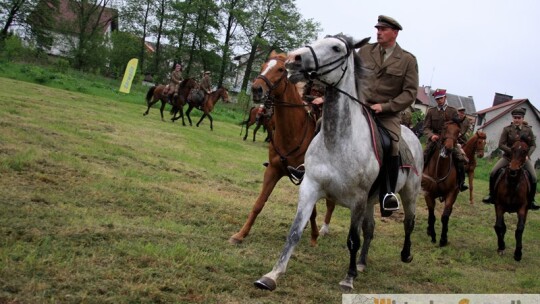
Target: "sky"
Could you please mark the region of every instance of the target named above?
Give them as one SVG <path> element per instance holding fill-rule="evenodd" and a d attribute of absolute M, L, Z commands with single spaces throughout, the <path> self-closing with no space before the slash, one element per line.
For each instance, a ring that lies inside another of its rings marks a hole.
<path fill-rule="evenodd" d="M 420 85 L 446 89 L 448 93 L 463 96 L 472 96 L 477 111 L 491 107 L 496 92 L 509 95 L 515 99 L 528 98 L 536 108 L 540 110 L 540 55 L 540 16 L 540 1 L 536 0 L 397 0 L 371 1 L 346 0 L 296 0 L 296 5 L 303 18 L 319 22 L 323 30 L 318 37 L 342 33 L 358 38 L 372 37 L 370 42 L 376 42 L 376 30 L 374 26 L 379 15 L 387 15 L 397 20 L 403 27 L 397 38 L 398 44 L 404 49 L 414 54 L 418 60 Z"/>

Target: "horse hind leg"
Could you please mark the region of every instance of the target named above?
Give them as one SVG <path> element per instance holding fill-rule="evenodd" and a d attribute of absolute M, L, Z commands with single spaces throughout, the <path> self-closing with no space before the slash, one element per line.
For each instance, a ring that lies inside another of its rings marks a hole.
<path fill-rule="evenodd" d="M 316 206 L 314 206 L 310 219 L 311 231 L 311 235 L 310 244 L 312 247 L 316 247 L 317 245 L 317 240 L 319 236 L 319 233 L 316 221 L 317 212 L 316 210 Z"/>
<path fill-rule="evenodd" d="M 435 225 L 436 219 L 434 209 L 434 200 L 431 198 L 426 197 L 426 199 L 428 210 L 428 218 L 427 235 L 431 237 L 431 241 L 432 243 L 436 243 L 436 238 Z"/>
<path fill-rule="evenodd" d="M 329 226 L 333 212 L 335 208 L 335 202 L 332 201 L 327 199 L 326 202 L 326 207 L 327 207 L 324 221 L 322 226 L 318 233 L 323 236 L 329 234 L 330 230 Z"/>

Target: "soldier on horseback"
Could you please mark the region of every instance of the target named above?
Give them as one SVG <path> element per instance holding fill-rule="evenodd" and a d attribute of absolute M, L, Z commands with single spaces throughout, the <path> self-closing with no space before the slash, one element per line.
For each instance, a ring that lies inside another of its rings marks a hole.
<path fill-rule="evenodd" d="M 424 151 L 424 168 L 428 164 L 436 145 L 439 140 L 444 128 L 445 123 L 452 120 L 459 123 L 458 111 L 453 107 L 447 104 L 446 89 L 437 89 L 432 95 L 435 99 L 438 106 L 428 109 L 424 123 L 424 134 L 426 135 L 427 141 L 426 147 Z M 465 180 L 465 168 L 464 170 L 465 156 L 461 151 L 455 147 L 452 153 L 456 160 L 456 167 L 458 178 L 458 183 L 460 191 L 464 191 L 469 188 L 464 184 Z"/>
<path fill-rule="evenodd" d="M 530 158 L 536 147 L 534 134 L 531 127 L 524 123 L 525 108 L 518 108 L 511 112 L 513 119 L 512 123 L 508 126 L 504 127 L 499 142 L 499 149 L 503 150 L 503 155 L 495 165 L 490 173 L 489 188 L 489 195 L 483 199 L 484 203 L 490 204 L 494 203 L 493 196 L 495 186 L 500 170 L 508 165 L 511 158 L 511 148 L 515 141 L 519 141 L 521 139 L 525 139 L 529 147 L 528 156 L 524 166 L 529 175 L 531 187 L 528 196 L 529 210 L 538 210 L 540 207 L 535 204 L 534 197 L 536 193 L 537 182 L 537 178 L 535 170 Z"/>

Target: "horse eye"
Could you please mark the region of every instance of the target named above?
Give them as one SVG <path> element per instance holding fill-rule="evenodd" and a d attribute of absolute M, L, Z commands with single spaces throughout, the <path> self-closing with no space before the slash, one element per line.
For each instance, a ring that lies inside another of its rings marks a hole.
<path fill-rule="evenodd" d="M 333 46 L 332 49 L 336 52 L 340 52 L 340 48 L 337 46 Z"/>

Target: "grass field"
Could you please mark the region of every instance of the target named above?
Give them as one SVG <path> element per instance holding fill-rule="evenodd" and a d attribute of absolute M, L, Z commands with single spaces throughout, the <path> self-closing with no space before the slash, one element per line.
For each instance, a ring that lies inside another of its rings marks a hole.
<path fill-rule="evenodd" d="M 69 84 L 57 88 L 0 77 L 0 303 L 340 303 L 342 292 L 337 284 L 345 275 L 348 257 L 345 241 L 349 224 L 347 209 L 337 207 L 332 223 L 330 235 L 322 238 L 316 248 L 309 246 L 309 236 L 305 234 L 290 262 L 287 274 L 281 277 L 276 292 L 267 292 L 253 288 L 253 282 L 271 269 L 279 254 L 296 210 L 297 187 L 284 179 L 278 185 L 248 238 L 238 247 L 226 242 L 242 225 L 259 191 L 267 155 L 267 144 L 241 140 L 239 121 L 242 116 L 218 102 L 212 133 L 207 122 L 198 127 L 183 127 L 180 123 L 162 122 L 156 107 L 144 118 L 144 90 L 137 87 L 134 94 L 123 96 L 114 92 L 115 85 L 94 80 L 96 92 L 85 89 L 83 79 L 80 91 Z M 513 261 L 515 215 L 507 215 L 507 255 L 497 256 L 493 207 L 479 203 L 487 188 L 486 176 L 492 161 L 483 161 L 476 182 L 475 205 L 468 204 L 468 193 L 460 194 L 450 221 L 448 247 L 440 248 L 430 242 L 426 234 L 427 214 L 423 197 L 418 200 L 416 228 L 412 238 L 414 261 L 409 264 L 402 264 L 399 257 L 403 236 L 401 213 L 384 220 L 376 214 L 376 230 L 366 270 L 355 280 L 355 293 L 539 293 L 540 283 L 537 272 L 540 266 L 540 212 L 530 212 L 524 235 L 524 256 L 521 262 Z M 440 213 L 443 206 L 438 206 L 436 230 L 440 234 Z M 324 204 L 318 203 L 319 214 L 324 213 Z"/>

